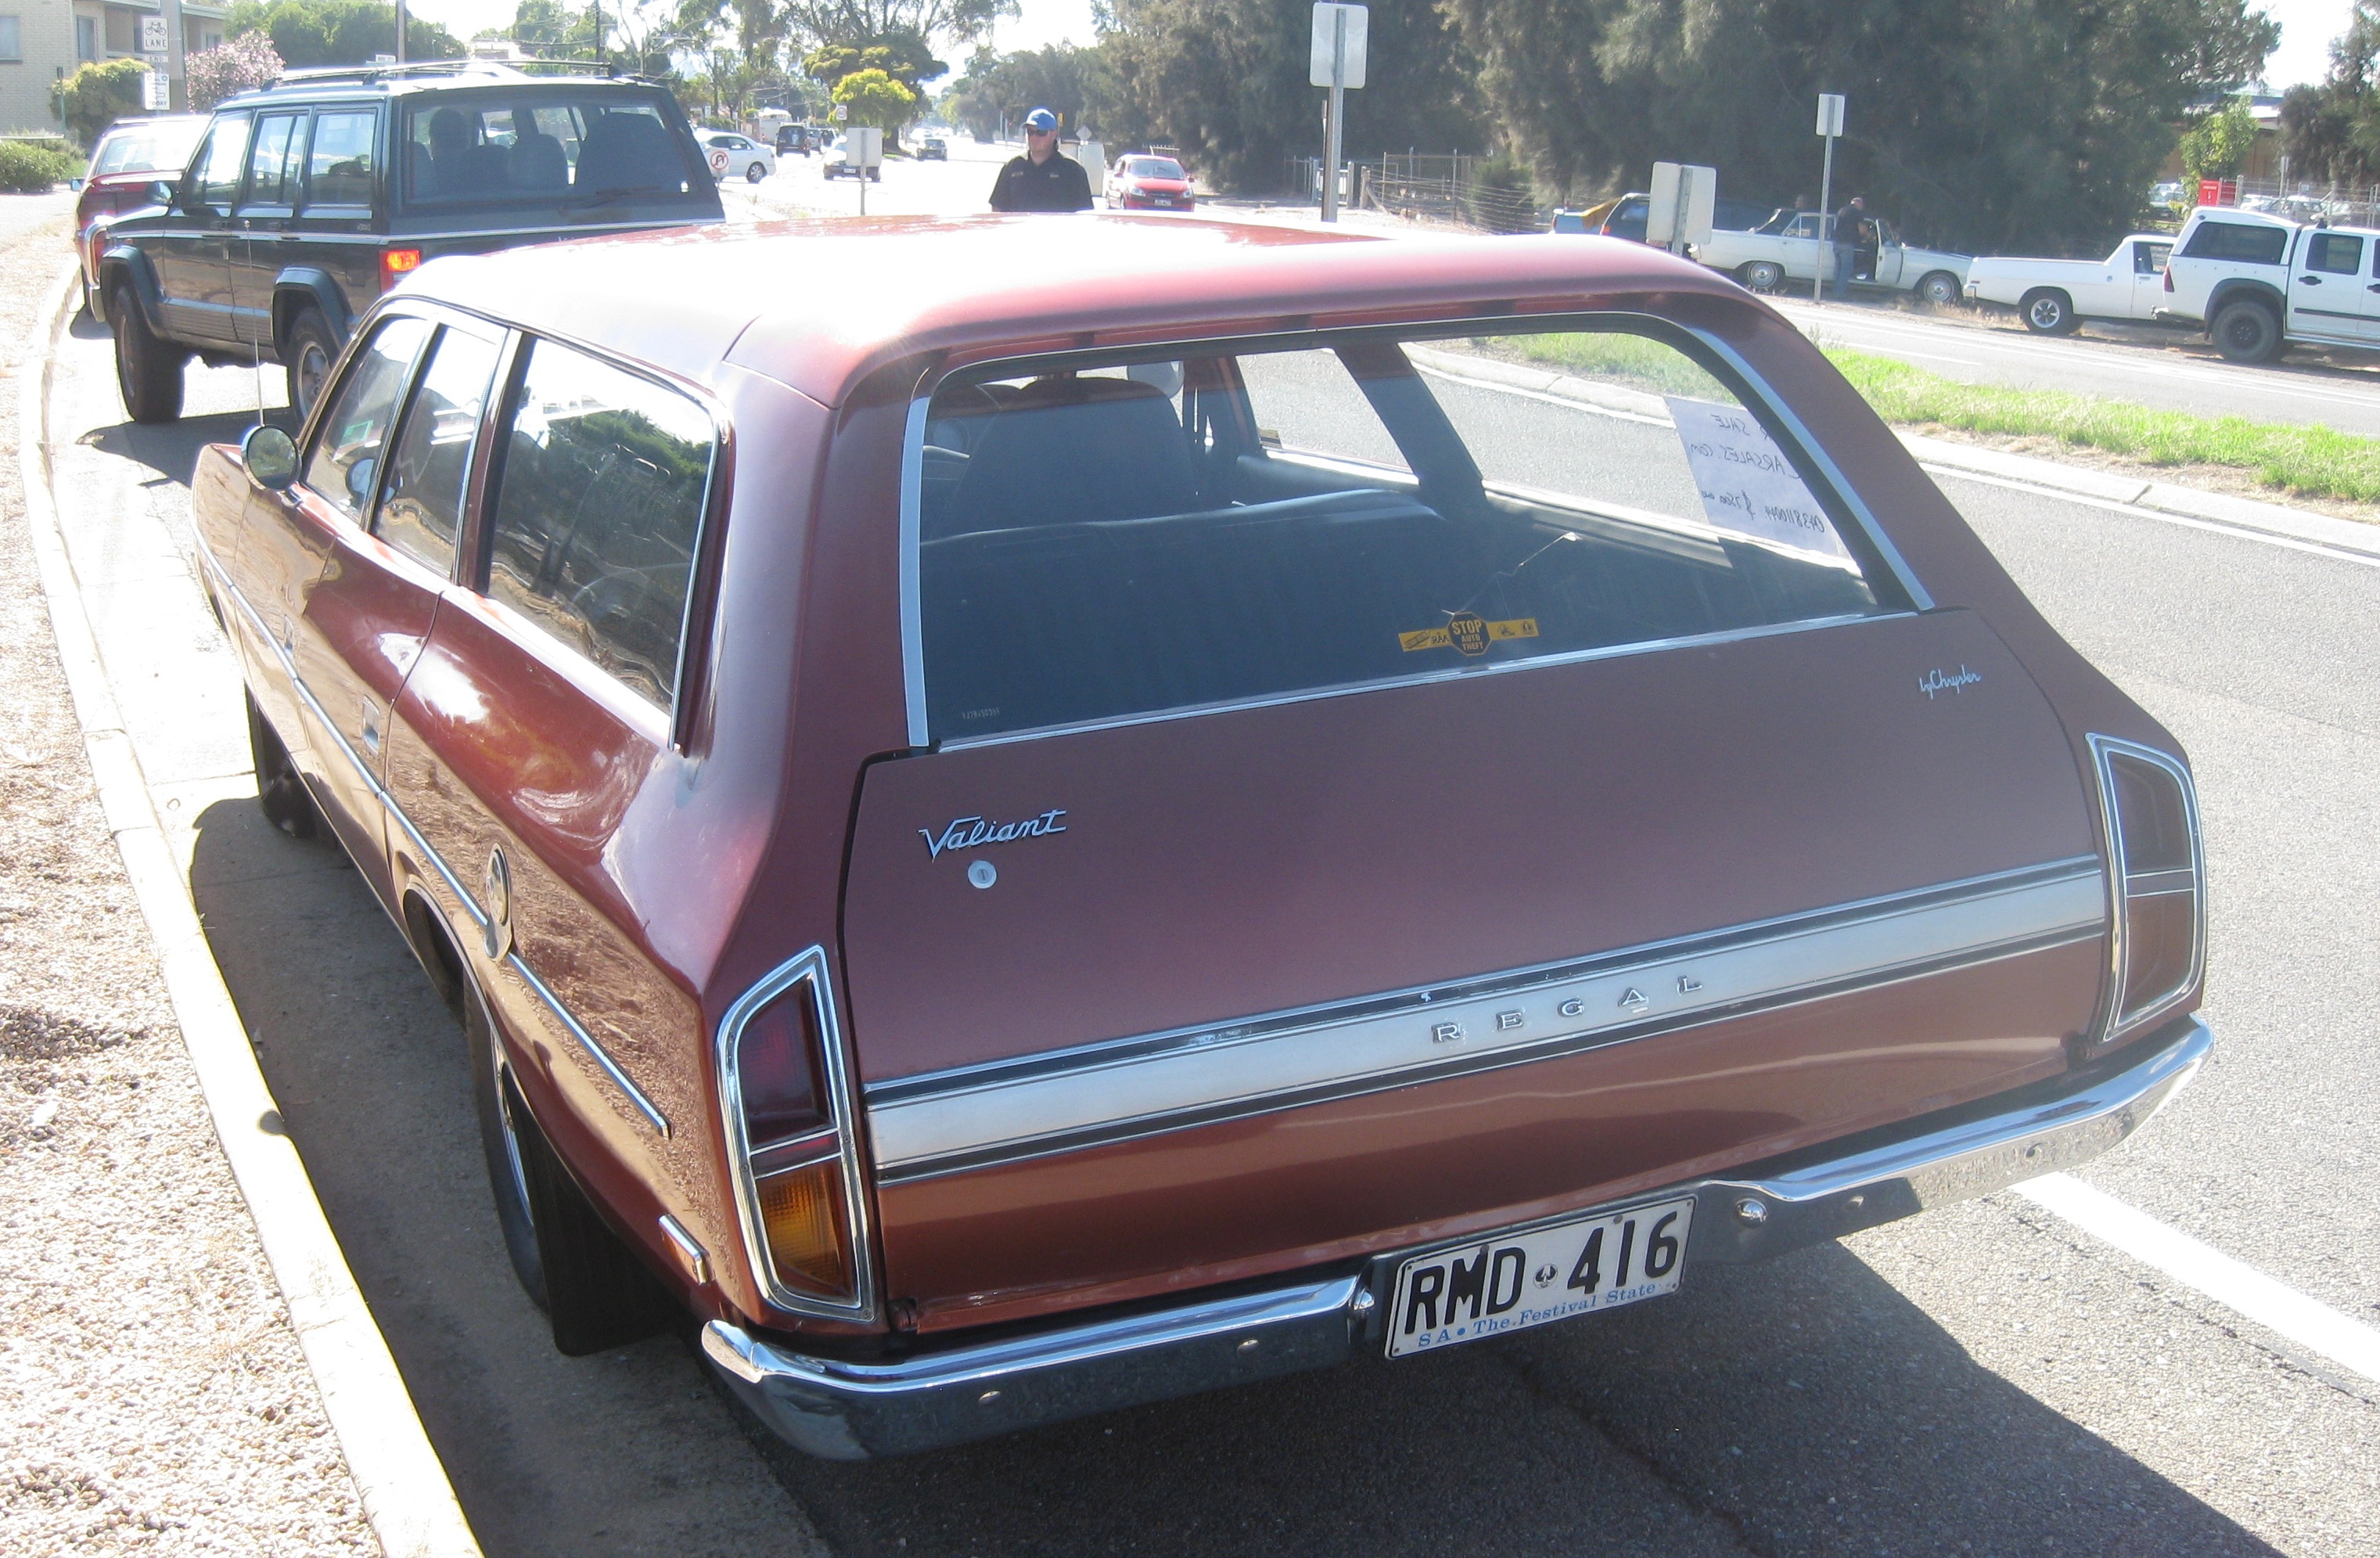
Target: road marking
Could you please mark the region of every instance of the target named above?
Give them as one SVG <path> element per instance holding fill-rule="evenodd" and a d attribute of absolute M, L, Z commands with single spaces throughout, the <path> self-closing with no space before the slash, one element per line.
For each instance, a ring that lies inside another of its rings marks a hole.
<path fill-rule="evenodd" d="M 2017 1193 L 2076 1226 L 2326 1360 L 2374 1382 L 2380 1382 L 2380 1332 L 2295 1290 L 2066 1174 L 2058 1173 L 2013 1187 Z"/>
<path fill-rule="evenodd" d="M 2057 500 L 2115 514 L 2202 530 L 2367 567 L 2380 568 L 2380 557 L 2326 544 L 2141 505 L 2114 502 L 2038 483 L 1985 474 L 1964 469 L 1920 461 L 1922 467 L 1931 477 L 1961 480 Z"/>

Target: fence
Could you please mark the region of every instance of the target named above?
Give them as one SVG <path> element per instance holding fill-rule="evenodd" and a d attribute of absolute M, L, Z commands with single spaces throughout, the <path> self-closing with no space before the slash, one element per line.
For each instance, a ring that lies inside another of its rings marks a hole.
<path fill-rule="evenodd" d="M 1352 208 L 1376 210 L 1414 221 L 1451 225 L 1474 230 L 1500 233 L 1544 231 L 1551 217 L 1526 191 L 1480 182 L 1475 176 L 1478 158 L 1459 154 L 1398 155 L 1351 163 L 1342 171 L 1342 199 Z M 1320 158 L 1304 157 L 1289 161 L 1290 186 L 1309 201 L 1320 201 L 1323 174 Z"/>
<path fill-rule="evenodd" d="M 2225 182 L 2237 188 L 2234 201 L 2240 209 L 2263 211 L 2307 222 L 2326 218 L 2332 222 L 2362 226 L 2380 225 L 2380 187 L 2354 187 L 2333 182 L 2244 178 Z M 2194 189 L 2185 189 L 2185 199 L 2195 195 Z"/>

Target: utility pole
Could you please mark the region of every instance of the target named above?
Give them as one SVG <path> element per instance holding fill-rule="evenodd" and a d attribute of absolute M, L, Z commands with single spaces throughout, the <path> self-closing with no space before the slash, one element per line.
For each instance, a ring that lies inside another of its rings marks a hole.
<path fill-rule="evenodd" d="M 407 0 L 395 0 L 395 38 L 394 51 L 395 62 L 401 66 L 407 62 L 407 55 L 406 35 L 408 28 L 408 11 Z"/>
<path fill-rule="evenodd" d="M 1339 212 L 1339 173 L 1341 164 L 1345 90 L 1365 85 L 1368 12 L 1366 6 L 1318 0 L 1313 8 L 1309 83 L 1329 88 L 1321 220 L 1335 224 Z"/>
<path fill-rule="evenodd" d="M 1819 224 L 1820 244 L 1814 268 L 1813 305 L 1821 303 L 1825 265 L 1834 253 L 1831 204 L 1831 163 L 1835 141 L 1843 130 L 1845 100 L 1843 94 L 1820 93 L 1817 100 L 1816 133 L 1825 139 Z"/>
<path fill-rule="evenodd" d="M 166 30 L 165 48 L 170 106 L 176 113 L 188 110 L 188 95 L 186 79 L 184 22 L 179 0 L 163 0 L 163 17 Z"/>

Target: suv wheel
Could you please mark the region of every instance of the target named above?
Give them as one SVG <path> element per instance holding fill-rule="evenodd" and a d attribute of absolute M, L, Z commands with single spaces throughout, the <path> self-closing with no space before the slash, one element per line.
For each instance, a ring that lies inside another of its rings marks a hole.
<path fill-rule="evenodd" d="M 158 339 L 150 330 L 131 283 L 120 282 L 111 295 L 109 309 L 114 334 L 115 367 L 123 403 L 135 422 L 152 424 L 175 422 L 181 416 L 184 390 L 183 368 L 188 355 Z"/>
<path fill-rule="evenodd" d="M 2226 304 L 2215 316 L 2211 332 L 2218 352 L 2228 360 L 2241 363 L 2263 363 L 2278 355 L 2281 333 L 2277 318 L 2267 304 L 2243 299 Z"/>
<path fill-rule="evenodd" d="M 310 306 L 299 312 L 293 323 L 282 352 L 286 367 L 287 398 L 301 423 L 310 414 L 328 378 L 338 351 L 338 343 L 321 310 Z"/>

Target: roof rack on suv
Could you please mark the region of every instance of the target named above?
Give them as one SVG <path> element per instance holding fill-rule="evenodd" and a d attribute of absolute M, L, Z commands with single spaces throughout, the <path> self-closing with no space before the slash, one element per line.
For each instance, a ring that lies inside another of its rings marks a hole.
<path fill-rule="evenodd" d="M 285 69 L 267 90 L 342 81 L 372 82 L 387 79 L 473 75 L 505 79 L 524 79 L 535 74 L 583 75 L 627 79 L 609 63 L 528 58 L 503 62 L 470 57 L 412 62 Z"/>

